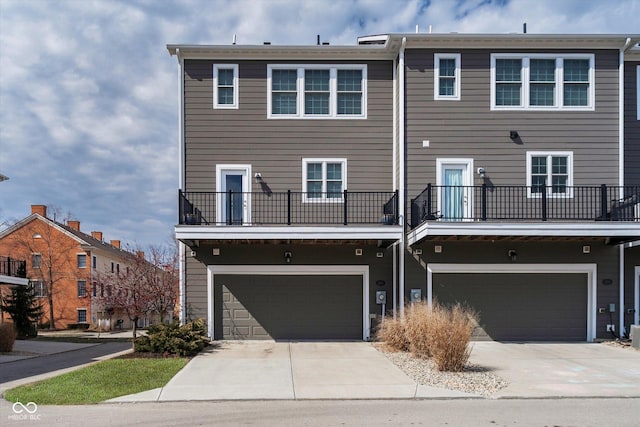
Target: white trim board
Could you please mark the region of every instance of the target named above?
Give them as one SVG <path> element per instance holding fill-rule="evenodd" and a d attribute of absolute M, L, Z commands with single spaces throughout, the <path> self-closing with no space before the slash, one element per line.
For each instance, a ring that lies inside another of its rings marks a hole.
<path fill-rule="evenodd" d="M 597 268 L 597 264 L 593 263 L 575 264 L 463 264 L 441 263 L 431 263 L 427 265 L 427 301 L 431 306 L 433 295 L 433 274 L 446 273 L 472 273 L 476 274 L 489 273 L 508 273 L 525 274 L 548 273 L 582 273 L 587 274 L 588 297 L 587 302 L 587 331 L 586 340 L 591 343 L 595 338 L 596 324 Z"/>
<path fill-rule="evenodd" d="M 208 272 L 207 279 L 207 288 L 208 332 L 211 339 L 215 339 L 214 334 L 214 307 L 214 294 L 215 274 L 238 275 L 362 275 L 363 281 L 363 287 L 362 291 L 363 301 L 362 313 L 363 317 L 363 341 L 369 340 L 370 334 L 369 301 L 369 265 L 209 265 L 207 268 Z"/>
<path fill-rule="evenodd" d="M 285 239 L 296 240 L 319 239 L 342 240 L 370 240 L 385 239 L 397 240 L 402 237 L 403 229 L 402 225 L 382 225 L 369 227 L 330 226 L 325 227 L 301 226 L 228 226 L 175 226 L 175 237 L 180 240 L 223 240 L 246 239 L 252 240 Z"/>

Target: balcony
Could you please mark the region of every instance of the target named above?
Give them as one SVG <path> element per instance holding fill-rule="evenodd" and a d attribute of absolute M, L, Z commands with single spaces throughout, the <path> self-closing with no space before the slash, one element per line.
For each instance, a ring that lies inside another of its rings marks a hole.
<path fill-rule="evenodd" d="M 436 221 L 441 222 L 487 221 L 510 222 L 574 222 L 607 221 L 640 221 L 640 186 L 532 186 L 439 186 L 428 184 L 426 189 L 417 197 L 411 200 L 411 228 L 415 228 L 426 222 Z"/>
<path fill-rule="evenodd" d="M 26 261 L 18 260 L 8 257 L 0 256 L 0 284 L 20 284 L 24 285 L 28 284 L 28 280 L 26 278 Z"/>
<path fill-rule="evenodd" d="M 398 224 L 399 217 L 398 192 L 371 192 L 349 191 L 328 193 L 318 192 L 295 192 L 290 190 L 285 192 L 179 192 L 179 220 L 176 229 L 177 238 L 185 240 L 190 239 L 242 238 L 333 239 L 397 239 L 401 234 L 401 228 Z"/>

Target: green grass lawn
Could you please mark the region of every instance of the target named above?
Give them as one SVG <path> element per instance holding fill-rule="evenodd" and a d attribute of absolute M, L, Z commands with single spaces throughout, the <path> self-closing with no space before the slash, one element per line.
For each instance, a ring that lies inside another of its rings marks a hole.
<path fill-rule="evenodd" d="M 34 402 L 39 405 L 92 404 L 116 397 L 140 392 L 164 386 L 177 372 L 185 366 L 189 359 L 185 358 L 132 358 L 128 359 L 111 359 L 65 374 L 39 382 L 15 388 L 7 391 L 4 396 L 8 401 Z"/>

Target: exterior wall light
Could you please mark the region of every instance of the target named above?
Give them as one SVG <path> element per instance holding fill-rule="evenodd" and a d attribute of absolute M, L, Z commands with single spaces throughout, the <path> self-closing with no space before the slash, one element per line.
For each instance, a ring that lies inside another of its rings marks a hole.
<path fill-rule="evenodd" d="M 511 261 L 514 262 L 517 260 L 517 254 L 516 250 L 512 249 L 511 248 L 508 252 L 508 255 Z"/>
<path fill-rule="evenodd" d="M 518 131 L 512 130 L 511 129 L 509 136 L 511 140 L 515 140 L 520 137 Z"/>
<path fill-rule="evenodd" d="M 288 251 L 284 253 L 285 262 L 288 264 L 290 264 L 292 259 L 292 253 L 289 251 Z"/>

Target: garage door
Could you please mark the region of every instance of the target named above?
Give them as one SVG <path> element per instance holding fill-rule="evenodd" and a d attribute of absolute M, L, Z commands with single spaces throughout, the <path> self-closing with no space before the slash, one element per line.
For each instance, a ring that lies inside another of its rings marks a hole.
<path fill-rule="evenodd" d="M 216 303 L 215 336 L 227 339 L 302 339 L 309 340 L 340 339 L 361 340 L 363 335 L 363 325 L 362 276 L 308 275 L 223 275 L 216 275 L 214 300 Z"/>
<path fill-rule="evenodd" d="M 476 331 L 476 338 L 515 341 L 585 341 L 587 337 L 587 309 L 588 291 L 586 274 L 515 274 L 505 273 L 497 274 L 442 273 L 433 275 L 433 297 L 443 303 L 465 302 L 480 313 L 480 324 Z"/>

